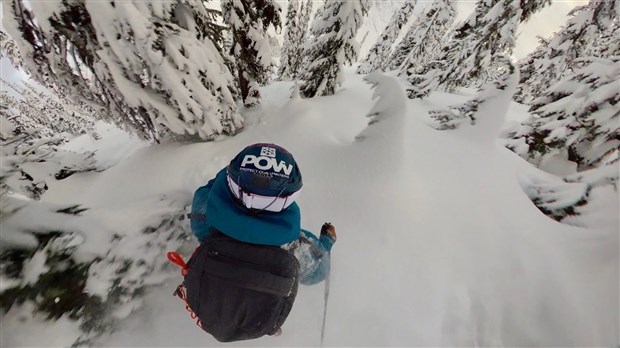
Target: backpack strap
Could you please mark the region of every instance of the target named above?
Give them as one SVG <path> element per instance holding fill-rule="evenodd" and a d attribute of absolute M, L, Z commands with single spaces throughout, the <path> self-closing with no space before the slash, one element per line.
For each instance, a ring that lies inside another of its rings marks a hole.
<path fill-rule="evenodd" d="M 188 300 L 183 284 L 179 284 L 172 295 L 178 297 L 185 302 L 185 306 L 186 310 L 190 313 L 190 317 L 194 320 L 196 320 L 196 325 L 202 328 L 202 323 L 195 312 L 191 309 Z M 184 278 L 189 270 L 189 266 L 177 252 L 168 252 L 167 255 L 168 260 L 177 265 L 181 267 L 181 273 Z"/>
<path fill-rule="evenodd" d="M 202 323 L 198 316 L 190 307 L 184 288 L 183 284 L 179 284 L 181 285 L 178 285 L 174 293 L 173 292 L 173 296 L 177 296 L 185 302 L 185 307 L 186 309 L 190 314 L 191 319 L 196 320 L 196 325 L 202 328 Z"/>

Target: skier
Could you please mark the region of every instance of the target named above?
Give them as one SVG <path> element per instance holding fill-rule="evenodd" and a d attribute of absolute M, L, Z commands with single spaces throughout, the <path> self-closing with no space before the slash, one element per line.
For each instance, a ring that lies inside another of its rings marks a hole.
<path fill-rule="evenodd" d="M 234 157 L 229 164 L 204 186 L 198 188 L 194 195 L 191 212 L 191 230 L 201 243 L 186 266 L 176 253 L 169 253 L 169 258 L 183 267 L 184 281 L 174 294 L 185 300 L 188 308 L 200 327 L 220 341 L 226 342 L 257 338 L 266 335 L 278 335 L 292 307 L 297 291 L 298 282 L 306 285 L 315 284 L 325 279 L 329 271 L 330 251 L 337 238 L 334 225 L 326 223 L 322 226 L 319 238 L 301 227 L 300 207 L 295 203 L 302 189 L 302 176 L 296 161 L 288 151 L 276 144 L 258 143 L 247 147 Z"/>

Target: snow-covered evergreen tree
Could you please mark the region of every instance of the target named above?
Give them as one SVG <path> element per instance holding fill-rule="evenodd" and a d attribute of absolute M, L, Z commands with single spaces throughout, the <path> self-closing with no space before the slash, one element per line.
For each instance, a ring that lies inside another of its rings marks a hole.
<path fill-rule="evenodd" d="M 0 99 L 16 113 L 14 117 L 10 119 L 15 125 L 24 129 L 37 129 L 40 136 L 45 137 L 63 137 L 66 141 L 70 136 L 87 133 L 91 128 L 98 117 L 87 105 L 77 105 L 60 96 L 56 95 L 40 86 L 35 87 L 31 82 L 26 81 L 18 85 L 0 78 L 0 82 L 7 87 L 12 88 L 21 98 L 15 98 L 4 91 L 0 91 Z"/>
<path fill-rule="evenodd" d="M 541 45 L 533 52 L 518 63 L 519 68 L 522 73 L 519 89 L 514 99 L 523 103 L 528 103 L 540 95 L 547 89 L 572 71 L 573 63 L 576 58 L 591 56 L 605 58 L 620 54 L 617 37 L 620 36 L 620 1 L 614 0 L 607 1 L 591 0 L 589 4 L 577 7 L 570 12 L 566 25 L 548 40 L 541 41 Z M 536 74 L 526 73 L 535 70 Z"/>
<path fill-rule="evenodd" d="M 520 60 L 517 64 L 517 66 L 520 72 L 520 83 L 515 94 L 514 99 L 521 103 L 525 102 L 524 96 L 540 95 L 541 91 L 536 91 L 541 85 L 536 86 L 530 83 L 525 82 L 530 81 L 548 79 L 544 70 L 540 70 L 541 66 L 540 63 L 545 60 L 547 53 L 547 49 L 549 41 L 542 37 L 538 36 L 539 46 L 525 57 Z"/>
<path fill-rule="evenodd" d="M 365 59 L 360 64 L 358 67 L 357 72 L 361 74 L 369 73 L 375 70 L 385 70 L 389 61 L 388 59 L 393 45 L 400 34 L 402 29 L 410 19 L 417 2 L 417 0 L 406 0 L 400 8 L 394 13 L 385 29 L 383 31 L 378 38 L 376 42 L 371 48 Z M 401 47 L 400 44 L 397 49 Z M 392 68 L 391 64 L 389 67 Z"/>
<path fill-rule="evenodd" d="M 300 45 L 299 50 L 301 57 L 299 61 L 299 66 L 296 73 L 295 78 L 299 79 L 306 69 L 309 64 L 309 58 L 307 53 L 309 42 L 314 41 L 309 31 L 310 19 L 313 9 L 314 0 L 308 0 L 304 3 L 302 3 L 300 10 L 298 25 L 300 29 L 299 44 Z M 299 91 L 297 89 L 297 94 Z"/>
<path fill-rule="evenodd" d="M 300 41 L 302 45 L 306 42 L 306 39 L 308 35 L 308 30 L 309 26 L 310 16 L 313 10 L 313 6 L 314 0 L 307 0 L 306 2 L 301 4 L 300 12 L 299 17 L 298 26 L 300 29 Z"/>
<path fill-rule="evenodd" d="M 345 62 L 353 63 L 357 58 L 359 46 L 355 39 L 358 30 L 362 23 L 363 16 L 368 12 L 370 5 L 370 0 L 356 0 L 352 1 L 338 0 L 328 0 L 318 12 L 311 29 L 313 40 L 307 51 L 309 64 L 302 77 L 304 81 L 300 89 L 301 95 L 307 98 L 334 94 L 336 87 L 342 83 L 342 70 Z"/>
<path fill-rule="evenodd" d="M 308 38 L 308 29 L 310 18 L 313 8 L 313 0 L 308 0 L 304 3 L 301 3 L 296 24 L 297 28 L 296 36 L 294 39 L 295 41 L 291 43 L 294 51 L 295 57 L 291 59 L 291 78 L 298 79 L 307 65 L 308 61 L 306 53 L 306 45 Z"/>
<path fill-rule="evenodd" d="M 395 171 L 403 163 L 406 147 L 405 125 L 407 121 L 407 99 L 401 83 L 394 76 L 388 76 L 379 70 L 375 70 L 364 77 L 364 81 L 371 85 L 373 92 L 372 97 L 374 104 L 367 114 L 368 124 L 355 138 L 356 146 L 359 152 L 367 154 L 373 159 L 371 165 L 364 169 L 370 178 L 376 178 L 379 182 L 387 167 Z M 389 195 L 385 190 L 381 192 Z"/>
<path fill-rule="evenodd" d="M 17 67 L 21 66 L 22 62 L 21 55 L 17 46 L 15 43 L 4 31 L 0 30 L 0 58 L 7 57 L 13 65 Z"/>
<path fill-rule="evenodd" d="M 406 35 L 394 51 L 389 60 L 390 69 L 397 69 L 401 67 L 403 71 L 417 68 L 426 62 L 432 61 L 438 53 L 441 48 L 442 39 L 452 24 L 456 15 L 453 0 L 436 0 L 425 11 L 412 25 Z"/>
<path fill-rule="evenodd" d="M 508 147 L 529 161 L 546 170 L 555 163 L 569 161 L 574 163 L 579 171 L 601 166 L 605 163 L 618 163 L 618 151 L 620 147 L 620 89 L 618 85 L 620 78 L 620 56 L 609 58 L 593 58 L 577 60 L 583 66 L 551 87 L 540 97 L 532 101 L 530 111 L 535 115 L 509 134 Z"/>
<path fill-rule="evenodd" d="M 17 125 L 9 119 L 22 116 L 14 113 L 10 106 L 4 105 L 0 110 L 1 125 L 5 128 L 2 132 L 2 168 L 0 174 L 0 184 L 4 193 L 36 200 L 48 189 L 47 180 L 61 180 L 77 172 L 93 171 L 97 169 L 92 153 L 77 153 L 59 149 L 58 145 L 64 141 L 62 137 L 47 137 L 40 131 L 40 127 L 28 127 L 29 124 Z"/>
<path fill-rule="evenodd" d="M 75 3 L 47 3 L 48 7 L 43 6 L 42 2 L 35 2 L 32 11 L 28 9 L 21 0 L 2 1 L 3 11 L 3 25 L 6 31 L 15 42 L 22 56 L 23 67 L 33 79 L 52 89 L 60 95 L 77 96 L 88 102 L 95 104 L 99 101 L 100 96 L 91 91 L 91 86 L 96 89 L 95 82 L 91 83 L 89 67 L 94 61 L 97 48 L 96 35 L 90 21 L 90 17 L 82 5 Z M 42 18 L 35 17 L 37 9 L 41 11 Z"/>
<path fill-rule="evenodd" d="M 3 162 L 0 168 L 0 218 L 3 222 L 0 237 L 0 278 L 2 282 L 0 308 L 4 314 L 16 307 L 25 308 L 27 312 L 40 314 L 37 318 L 26 316 L 20 320 L 22 325 L 30 325 L 32 320 L 39 324 L 42 319 L 52 322 L 62 318 L 64 324 L 71 322 L 80 330 L 73 339 L 76 346 L 87 345 L 89 340 L 111 329 L 114 320 L 124 317 L 140 306 L 140 298 L 147 286 L 161 281 L 160 276 L 150 277 L 153 272 L 162 268 L 168 261 L 160 256 L 169 248 L 178 248 L 182 238 L 188 234 L 188 226 L 178 218 L 185 208 L 186 201 L 160 197 L 145 205 L 155 210 L 149 221 L 137 228 L 124 224 L 121 230 L 110 231 L 109 221 L 99 221 L 91 215 L 87 216 L 91 209 L 78 205 L 57 205 L 40 199 L 52 181 L 61 180 L 76 172 L 100 170 L 91 152 L 77 153 L 59 149 L 60 138 L 42 138 L 37 129 L 25 129 L 12 123 L 8 118 L 14 116 L 5 104 L 0 104 L 0 154 Z M 115 208 L 105 207 L 106 215 L 112 213 Z M 63 331 L 62 335 L 73 335 L 73 332 Z M 93 235 L 97 245 L 93 248 Z M 142 206 L 141 211 L 149 210 Z"/>
<path fill-rule="evenodd" d="M 2 90 L 0 93 L 0 104 L 4 107 L 3 111 L 7 119 L 16 127 L 21 130 L 35 130 L 36 128 L 38 134 L 43 137 L 54 137 L 54 132 L 48 126 L 48 120 L 45 114 L 38 112 L 32 104 L 24 100 L 19 99 L 10 94 L 6 91 Z M 6 83 L 3 79 L 1 83 Z M 8 88 L 11 85 L 7 84 Z"/>
<path fill-rule="evenodd" d="M 586 46 L 582 57 L 592 57 L 607 58 L 620 55 L 620 15 L 619 18 L 611 22 L 611 25 L 607 28 L 601 28 L 601 35 L 596 39 L 591 41 L 588 46 Z M 619 14 L 620 12 L 620 5 L 618 8 Z"/>
<path fill-rule="evenodd" d="M 174 8 L 175 21 L 183 28 L 196 34 L 198 40 L 202 40 L 206 37 L 213 43 L 224 60 L 225 63 L 231 72 L 235 70 L 234 62 L 234 58 L 229 55 L 230 49 L 232 46 L 231 37 L 229 28 L 222 24 L 223 20 L 221 10 L 203 5 L 211 0 L 206 0 L 195 6 L 194 0 L 183 0 Z M 235 88 L 234 95 L 237 92 Z"/>
<path fill-rule="evenodd" d="M 58 143 L 60 139 L 50 139 L 40 142 L 35 129 L 26 130 L 10 121 L 14 116 L 10 106 L 3 101 L 0 105 L 0 135 L 2 163 L 0 167 L 0 216 L 3 222 L 9 217 L 27 205 L 27 199 L 38 199 L 48 188 L 46 182 L 39 177 L 34 177 L 24 168 L 26 164 L 44 162 L 50 155 L 51 151 L 46 149 L 47 145 Z"/>
<path fill-rule="evenodd" d="M 474 86 L 479 87 L 491 79 L 496 78 L 498 65 L 495 61 L 497 56 L 510 55 L 515 43 L 517 27 L 520 21 L 526 20 L 536 11 L 548 4 L 550 0 L 532 0 L 519 2 L 511 0 L 479 0 L 475 10 L 466 21 L 458 25 L 444 45 L 436 59 L 422 68 L 407 72 L 409 81 L 412 86 L 408 90 L 409 98 L 422 98 L 435 88 L 450 92 L 459 87 L 468 86 Z"/>
<path fill-rule="evenodd" d="M 301 16 L 298 0 L 289 0 L 285 26 L 284 39 L 280 61 L 279 76 L 280 79 L 287 79 L 294 78 L 297 74 L 301 60 L 303 56 L 301 50 L 302 44 L 299 40 L 302 35 L 299 21 Z"/>
<path fill-rule="evenodd" d="M 147 3 L 139 1 L 127 2 L 104 1 L 86 4 L 87 11 L 99 14 L 91 19 L 96 30 L 98 42 L 109 49 L 100 50 L 98 54 L 101 61 L 96 67 L 102 78 L 113 83 L 124 96 L 133 96 L 125 99 L 128 104 L 148 117 L 146 121 L 151 122 L 157 134 L 171 133 L 175 135 L 210 139 L 220 134 L 234 134 L 241 126 L 241 119 L 238 114 L 233 93 L 234 87 L 232 77 L 216 47 L 204 33 L 205 29 L 197 24 L 196 19 L 207 21 L 204 17 L 195 16 L 197 12 L 186 10 L 205 6 L 200 0 L 187 0 L 182 3 L 164 2 Z M 177 24 L 179 16 L 177 12 L 185 10 L 184 21 Z M 118 26 L 110 26 L 108 18 L 114 18 Z"/>
<path fill-rule="evenodd" d="M 500 57 L 497 62 L 503 64 L 504 72 L 499 78 L 488 85 L 472 99 L 463 104 L 451 106 L 447 108 L 436 110 L 431 110 L 429 114 L 432 121 L 431 126 L 439 130 L 457 129 L 465 125 L 475 126 L 478 130 L 476 138 L 486 138 L 490 144 L 496 139 L 504 122 L 506 112 L 515 90 L 518 82 L 518 72 L 508 57 Z"/>
<path fill-rule="evenodd" d="M 281 10 L 278 4 L 273 0 L 223 0 L 222 9 L 224 20 L 231 28 L 233 35 L 233 41 L 232 54 L 235 58 L 237 79 L 244 105 L 250 107 L 260 103 L 260 97 L 259 86 L 266 83 L 269 78 L 275 64 L 267 30 L 271 26 L 277 28 L 281 27 L 280 14 Z"/>
<path fill-rule="evenodd" d="M 22 0 L 3 1 L 4 16 L 2 25 L 17 43 L 24 59 L 24 65 L 34 79 L 60 93 L 100 107 L 112 122 L 128 127 L 144 137 L 160 139 L 167 136 L 209 139 L 221 134 L 233 134 L 242 126 L 235 102 L 233 79 L 215 45 L 209 38 L 217 34 L 203 24 L 209 22 L 209 15 L 201 0 L 188 0 L 177 2 L 109 1 L 87 2 L 70 1 L 56 2 L 32 2 L 29 11 Z"/>
<path fill-rule="evenodd" d="M 552 0 L 520 0 L 519 5 L 521 9 L 521 16 L 520 21 L 525 22 L 530 19 L 533 14 L 538 12 L 544 8 L 552 3 Z"/>
<path fill-rule="evenodd" d="M 224 36 L 227 28 L 219 23 L 222 19 L 222 14 L 220 10 L 199 5 L 202 3 L 197 3 L 191 0 L 182 0 L 174 9 L 175 21 L 179 26 L 196 34 L 197 38 L 201 40 L 208 37 L 222 55 L 226 54 L 225 49 Z"/>
<path fill-rule="evenodd" d="M 482 19 L 486 13 L 490 10 L 493 5 L 497 4 L 500 0 L 493 0 L 490 3 L 483 0 L 477 2 L 475 10 L 465 21 L 461 23 L 446 37 L 439 54 L 435 60 L 428 62 L 421 68 L 407 71 L 408 78 L 407 79 L 412 86 L 407 90 L 409 98 L 420 98 L 426 96 L 432 91 L 441 88 L 449 90 L 445 85 L 448 81 L 451 74 L 464 68 L 458 64 L 468 58 L 469 54 L 469 43 L 474 41 L 476 29 L 481 26 Z"/>
<path fill-rule="evenodd" d="M 522 185 L 525 192 L 535 205 L 548 216 L 560 222 L 580 227 L 613 228 L 617 229 L 618 224 L 617 203 L 619 171 L 617 163 L 610 163 L 578 173 L 558 178 L 551 176 L 545 180 L 531 180 Z M 614 207 L 613 201 L 617 202 Z"/>

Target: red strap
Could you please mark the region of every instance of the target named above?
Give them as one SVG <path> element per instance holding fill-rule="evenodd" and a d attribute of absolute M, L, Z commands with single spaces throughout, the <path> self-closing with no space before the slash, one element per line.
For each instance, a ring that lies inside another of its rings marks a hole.
<path fill-rule="evenodd" d="M 190 314 L 191 319 L 196 320 L 196 325 L 202 328 L 202 324 L 201 321 L 192 309 L 190 308 L 189 304 L 188 299 L 184 290 L 184 287 L 181 283 L 177 288 L 173 295 L 177 296 L 182 299 L 185 303 L 185 307 L 186 309 Z"/>
<path fill-rule="evenodd" d="M 182 268 L 181 272 L 184 277 L 186 276 L 189 269 L 188 265 L 185 262 L 178 252 L 168 252 L 167 255 L 168 260 Z"/>
<path fill-rule="evenodd" d="M 184 288 L 183 284 L 180 284 L 174 293 L 174 295 L 182 299 L 185 303 L 186 310 L 190 313 L 190 317 L 195 320 L 197 325 L 202 328 L 202 324 L 200 320 L 190 307 Z M 168 252 L 167 255 L 168 260 L 182 268 L 181 272 L 183 277 L 187 275 L 189 267 L 182 258 L 179 253 L 175 252 Z M 196 247 L 194 254 L 198 249 Z"/>

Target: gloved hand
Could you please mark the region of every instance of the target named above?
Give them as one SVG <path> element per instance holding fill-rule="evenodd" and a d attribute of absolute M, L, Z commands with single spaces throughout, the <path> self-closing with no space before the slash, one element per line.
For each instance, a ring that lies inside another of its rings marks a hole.
<path fill-rule="evenodd" d="M 327 222 L 322 225 L 320 234 L 321 236 L 326 235 L 330 236 L 334 241 L 334 243 L 337 239 L 336 230 L 334 226 L 331 223 Z"/>

